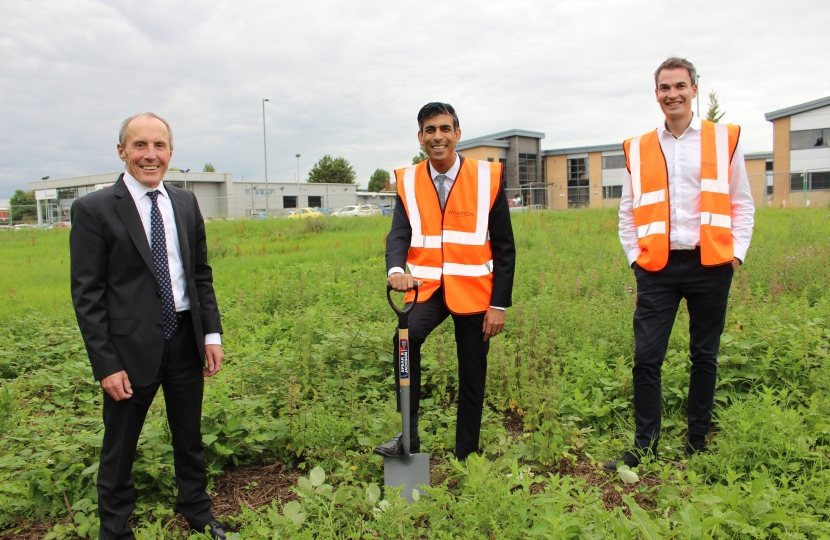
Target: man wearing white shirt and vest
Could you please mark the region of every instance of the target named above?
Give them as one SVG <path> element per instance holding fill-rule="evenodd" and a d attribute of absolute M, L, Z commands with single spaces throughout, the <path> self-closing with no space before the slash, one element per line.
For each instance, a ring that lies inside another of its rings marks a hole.
<path fill-rule="evenodd" d="M 637 281 L 637 302 L 633 322 L 635 341 L 633 376 L 635 426 L 634 447 L 618 460 L 605 463 L 604 469 L 614 471 L 620 462 L 634 468 L 645 453 L 657 454 L 662 412 L 661 369 L 678 306 L 682 298 L 686 299 L 689 315 L 691 369 L 688 398 L 688 437 L 685 447 L 687 456 L 704 450 L 711 421 L 716 381 L 718 352 L 726 314 L 728 295 L 734 272 L 745 259 L 752 235 L 754 208 L 739 141 L 740 127 L 733 125 L 721 125 L 699 119 L 692 113 L 691 104 L 697 93 L 695 67 L 685 59 L 669 58 L 655 71 L 656 97 L 666 119 L 657 129 L 624 142 L 627 166 L 619 214 L 619 237 Z"/>
<path fill-rule="evenodd" d="M 162 183 L 173 151 L 173 136 L 167 121 L 148 111 L 133 116 L 122 122 L 117 149 L 127 168 L 114 185 L 77 199 L 71 207 L 72 230 L 70 234 L 71 290 L 75 312 L 95 377 L 102 384 L 104 432 L 97 481 L 100 540 L 135 538 L 128 521 L 137 501 L 131 472 L 141 428 L 159 387 L 163 388 L 172 441 L 178 495 L 176 507 L 194 530 L 207 531 L 215 538 L 225 538 L 223 526 L 211 515 L 201 431 L 201 413 L 204 379 L 219 372 L 224 358 L 221 343 L 222 328 L 208 263 L 204 223 L 194 193 Z"/>
<path fill-rule="evenodd" d="M 515 248 L 508 204 L 502 183 L 503 169 L 502 164 L 463 158 L 454 151 L 461 134 L 457 116 L 452 106 L 444 103 L 428 103 L 418 113 L 418 139 L 429 159 L 418 164 L 394 172 L 398 192 L 391 231 L 387 237 L 386 257 L 388 281 L 395 290 L 406 293 L 405 303 L 413 302 L 415 282 L 419 284 L 418 301 L 409 316 L 410 381 L 412 397 L 410 420 L 412 452 L 419 452 L 418 416 L 421 382 L 420 349 L 428 335 L 449 316 L 453 317 L 458 356 L 459 382 L 455 455 L 461 460 L 478 450 L 481 416 L 483 408 L 489 338 L 502 332 L 505 324 L 505 309 L 511 306 L 515 258 Z M 401 433 L 375 448 L 376 453 L 390 457 L 403 455 Z"/>

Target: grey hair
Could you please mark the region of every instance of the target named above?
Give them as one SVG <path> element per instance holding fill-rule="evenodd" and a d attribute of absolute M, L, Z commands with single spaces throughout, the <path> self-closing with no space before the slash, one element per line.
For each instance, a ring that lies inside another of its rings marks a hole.
<path fill-rule="evenodd" d="M 658 76 L 661 71 L 665 69 L 671 69 L 684 68 L 689 72 L 692 86 L 693 85 L 697 84 L 697 74 L 696 69 L 693 64 L 684 58 L 676 57 L 669 57 L 658 67 L 654 74 L 655 83 L 655 87 L 657 87 Z"/>
<path fill-rule="evenodd" d="M 172 130 L 168 122 L 163 118 L 152 112 L 144 111 L 133 115 L 123 121 L 120 128 L 119 135 L 119 142 L 122 148 L 126 146 L 126 133 L 128 125 L 137 118 L 144 117 L 154 118 L 160 121 L 165 125 L 168 133 L 171 150 L 173 147 L 173 137 Z"/>

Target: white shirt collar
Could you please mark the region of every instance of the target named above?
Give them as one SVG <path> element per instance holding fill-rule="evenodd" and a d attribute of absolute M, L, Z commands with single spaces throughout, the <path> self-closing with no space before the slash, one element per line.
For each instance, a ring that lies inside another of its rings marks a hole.
<path fill-rule="evenodd" d="M 461 156 L 456 153 L 456 158 L 455 162 L 452 166 L 447 172 L 443 174 L 453 181 L 455 180 L 460 169 L 461 161 Z M 429 170 L 432 181 L 440 174 L 429 163 Z"/>
<path fill-rule="evenodd" d="M 690 124 L 684 133 L 684 134 L 691 130 L 700 131 L 702 128 L 702 124 L 701 120 L 698 116 L 693 113 L 693 117 Z M 663 136 L 666 134 L 671 135 L 673 138 L 674 136 L 667 130 L 665 120 L 658 125 L 658 135 Z"/>
<path fill-rule="evenodd" d="M 162 180 L 156 188 L 150 188 L 141 183 L 133 177 L 131 176 L 129 172 L 125 171 L 123 177 L 125 184 L 133 197 L 137 200 L 144 196 L 149 192 L 155 189 L 159 191 L 164 197 L 169 198 Z"/>

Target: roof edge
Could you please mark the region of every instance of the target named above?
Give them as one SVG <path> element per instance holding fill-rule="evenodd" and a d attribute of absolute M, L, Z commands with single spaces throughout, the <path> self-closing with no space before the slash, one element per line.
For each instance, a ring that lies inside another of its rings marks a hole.
<path fill-rule="evenodd" d="M 793 106 L 766 113 L 764 115 L 766 120 L 770 121 L 819 108 L 830 105 L 830 96 Z"/>

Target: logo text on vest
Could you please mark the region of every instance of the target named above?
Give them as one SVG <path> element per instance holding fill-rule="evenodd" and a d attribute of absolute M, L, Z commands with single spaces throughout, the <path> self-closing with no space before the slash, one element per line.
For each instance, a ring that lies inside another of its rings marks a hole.
<path fill-rule="evenodd" d="M 471 217 L 475 216 L 475 212 L 468 211 L 448 210 L 451 215 L 462 217 Z"/>

